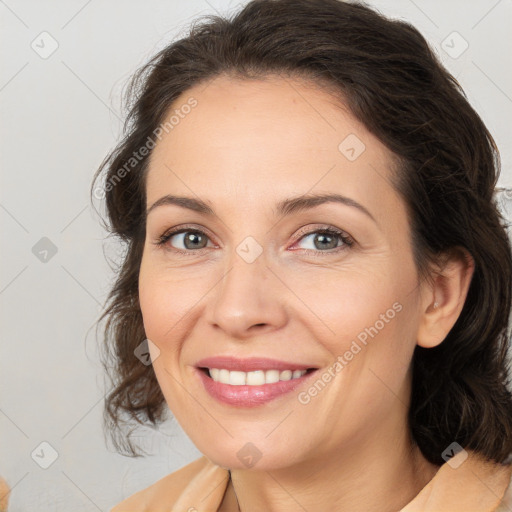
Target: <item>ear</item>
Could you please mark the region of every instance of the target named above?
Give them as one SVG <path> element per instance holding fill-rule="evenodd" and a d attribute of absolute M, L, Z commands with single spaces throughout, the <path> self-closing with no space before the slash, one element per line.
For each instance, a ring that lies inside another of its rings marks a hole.
<path fill-rule="evenodd" d="M 436 265 L 432 272 L 432 279 L 425 286 L 425 293 L 423 294 L 421 314 L 417 337 L 417 344 L 425 348 L 431 348 L 440 344 L 446 337 L 456 322 L 463 308 L 474 271 L 475 262 L 467 250 L 458 247 L 442 255 L 440 264 Z"/>

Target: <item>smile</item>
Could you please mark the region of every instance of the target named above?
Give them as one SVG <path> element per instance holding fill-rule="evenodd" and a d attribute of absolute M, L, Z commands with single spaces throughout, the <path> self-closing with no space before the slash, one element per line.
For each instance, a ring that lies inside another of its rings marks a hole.
<path fill-rule="evenodd" d="M 196 373 L 208 395 L 221 403 L 239 407 L 252 407 L 262 405 L 279 397 L 293 396 L 291 392 L 308 379 L 318 369 L 308 365 L 263 358 L 240 359 L 228 356 L 203 359 L 196 364 Z"/>

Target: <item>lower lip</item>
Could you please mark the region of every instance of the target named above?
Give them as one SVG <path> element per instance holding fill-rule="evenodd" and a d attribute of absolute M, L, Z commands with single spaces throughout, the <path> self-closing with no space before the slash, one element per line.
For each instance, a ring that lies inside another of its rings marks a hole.
<path fill-rule="evenodd" d="M 219 401 L 233 406 L 244 407 L 254 407 L 271 401 L 292 391 L 307 380 L 316 370 L 307 373 L 301 377 L 284 381 L 256 386 L 244 385 L 238 385 L 238 386 L 220 383 L 215 381 L 202 370 L 196 368 L 200 378 L 207 392 L 214 398 Z"/>

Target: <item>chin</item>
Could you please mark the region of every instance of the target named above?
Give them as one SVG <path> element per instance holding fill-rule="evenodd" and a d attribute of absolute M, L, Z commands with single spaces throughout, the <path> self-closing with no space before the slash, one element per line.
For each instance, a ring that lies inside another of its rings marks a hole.
<path fill-rule="evenodd" d="M 247 441 L 236 441 L 228 443 L 223 448 L 216 444 L 214 450 L 210 449 L 203 450 L 199 445 L 198 448 L 205 456 L 215 464 L 225 469 L 236 470 L 275 470 L 287 467 L 296 462 L 298 454 L 290 460 L 289 451 L 289 447 L 285 450 L 282 446 L 282 453 L 278 448 L 267 441 L 267 444 Z"/>

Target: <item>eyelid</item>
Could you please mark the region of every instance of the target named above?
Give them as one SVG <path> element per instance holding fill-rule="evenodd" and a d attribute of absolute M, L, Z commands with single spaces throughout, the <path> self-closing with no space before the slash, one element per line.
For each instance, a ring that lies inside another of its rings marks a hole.
<path fill-rule="evenodd" d="M 336 236 L 342 241 L 342 245 L 332 249 L 324 251 L 307 249 L 293 249 L 296 250 L 301 250 L 305 251 L 309 254 L 332 254 L 337 253 L 345 248 L 353 246 L 356 242 L 354 238 L 344 230 L 335 227 L 331 225 L 319 224 L 315 226 L 308 226 L 298 231 L 292 246 L 299 242 L 304 238 L 312 235 L 316 233 L 326 233 L 330 235 Z"/>
<path fill-rule="evenodd" d="M 348 247 L 350 247 L 356 243 L 355 239 L 345 231 L 328 224 L 317 224 L 313 226 L 309 225 L 299 229 L 291 245 L 294 245 L 305 237 L 318 233 L 328 233 L 339 237 L 343 244 L 338 247 L 324 251 L 308 249 L 292 249 L 304 251 L 308 254 L 313 254 L 317 255 L 326 254 L 336 254 Z M 158 246 L 164 247 L 172 236 L 186 232 L 196 232 L 204 235 L 213 243 L 212 237 L 207 229 L 201 226 L 185 224 L 173 227 L 167 230 L 161 235 L 157 239 L 154 244 Z M 168 250 L 181 254 L 191 255 L 195 253 L 199 253 L 203 250 L 209 247 L 205 247 L 195 250 L 184 250 L 173 247 Z"/>
<path fill-rule="evenodd" d="M 167 230 L 161 235 L 157 237 L 157 239 L 154 243 L 158 246 L 162 246 L 166 244 L 169 239 L 173 236 L 185 232 L 196 232 L 205 235 L 209 240 L 213 242 L 212 237 L 210 233 L 206 228 L 202 227 L 198 227 L 195 225 L 189 225 L 185 224 L 174 227 Z M 173 247 L 172 250 L 181 253 L 189 253 L 198 252 L 206 248 L 199 249 L 195 251 L 190 250 L 186 251 L 179 249 Z"/>

